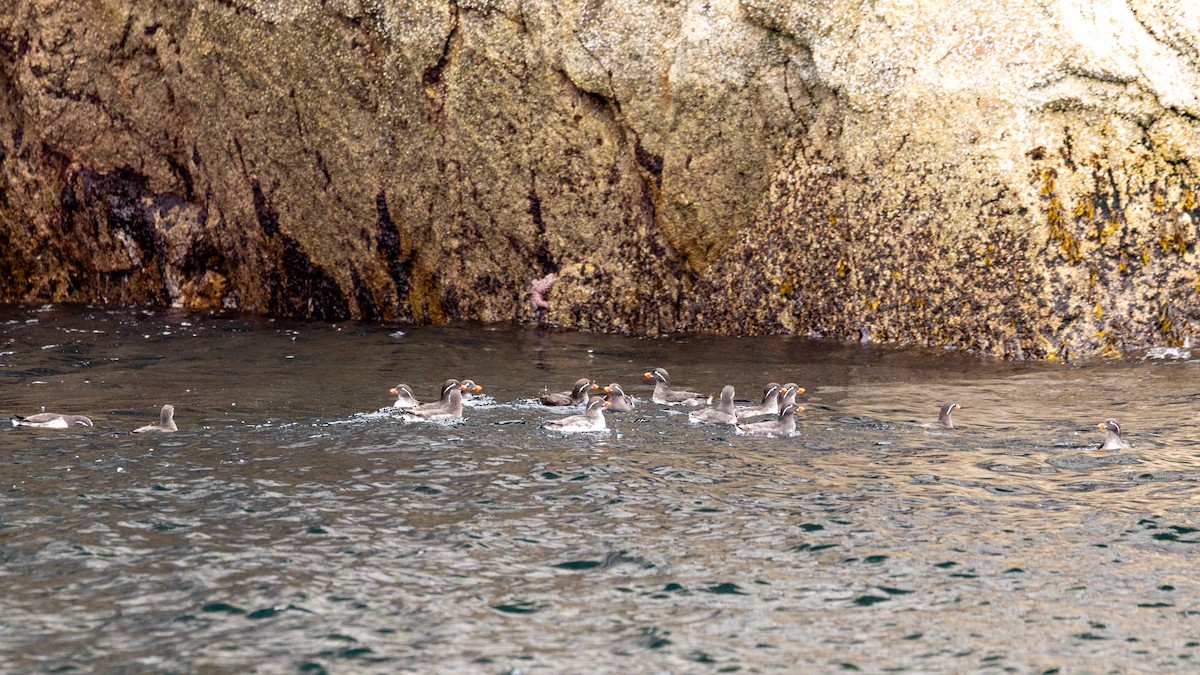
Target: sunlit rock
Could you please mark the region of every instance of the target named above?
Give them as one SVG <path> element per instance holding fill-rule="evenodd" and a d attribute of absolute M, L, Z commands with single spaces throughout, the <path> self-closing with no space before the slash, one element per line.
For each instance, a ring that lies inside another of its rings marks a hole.
<path fill-rule="evenodd" d="M 533 321 L 608 331 L 792 332 L 848 339 L 944 345 L 1018 357 L 1067 358 L 1183 344 L 1199 311 L 1196 177 L 1200 135 L 1200 6 L 1184 0 L 1033 0 L 944 3 L 753 0 L 704 2 L 569 0 L 139 2 L 110 0 L 83 4 L 14 0 L 0 14 L 0 300 L 142 302 L 338 319 Z M 530 283 L 554 273 L 559 281 L 540 307 L 530 301 Z"/>

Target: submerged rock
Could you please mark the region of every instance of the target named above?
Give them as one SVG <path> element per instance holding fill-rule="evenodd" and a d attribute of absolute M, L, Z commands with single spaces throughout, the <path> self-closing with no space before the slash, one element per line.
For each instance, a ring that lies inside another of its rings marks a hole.
<path fill-rule="evenodd" d="M 853 339 L 944 345 L 1018 357 L 1063 358 L 1184 344 L 1197 313 L 1200 121 L 1200 8 L 1184 0 L 1148 0 L 1131 6 L 1037 0 L 990 4 L 760 0 L 693 3 L 547 0 L 179 3 L 106 0 L 98 5 L 14 0 L 0 17 L 0 301 L 152 302 L 198 309 L 230 308 L 333 320 L 354 317 L 424 322 L 534 320 L 587 329 L 644 333 L 690 330 L 742 333 L 791 332 Z M 553 292 L 530 299 L 530 281 L 556 275 Z"/>

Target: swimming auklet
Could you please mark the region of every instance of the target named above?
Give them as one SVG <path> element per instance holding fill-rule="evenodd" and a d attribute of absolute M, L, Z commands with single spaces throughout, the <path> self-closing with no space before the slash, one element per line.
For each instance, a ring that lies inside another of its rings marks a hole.
<path fill-rule="evenodd" d="M 548 406 L 575 406 L 583 404 L 588 401 L 588 392 L 599 388 L 592 380 L 585 378 L 581 378 L 574 385 L 570 392 L 549 393 L 540 397 L 538 402 Z"/>
<path fill-rule="evenodd" d="M 631 397 L 627 396 L 620 385 L 616 383 L 612 383 L 604 388 L 606 394 L 603 398 L 609 403 L 608 410 L 612 412 L 630 412 L 634 410 L 635 406 Z"/>
<path fill-rule="evenodd" d="M 778 414 L 780 407 L 779 401 L 781 385 L 773 382 L 766 385 L 761 403 L 755 405 L 735 406 L 735 413 L 739 419 L 770 414 L 773 415 Z"/>
<path fill-rule="evenodd" d="M 173 419 L 174 409 L 172 405 L 168 404 L 163 406 L 160 412 L 160 419 L 158 423 L 140 427 L 134 430 L 133 433 L 158 432 L 176 432 L 178 429 Z"/>
<path fill-rule="evenodd" d="M 567 433 L 607 431 L 607 426 L 603 411 L 610 404 L 601 397 L 590 398 L 583 414 L 570 416 L 546 422 L 544 427 L 550 430 Z"/>
<path fill-rule="evenodd" d="M 947 428 L 954 428 L 954 425 L 951 419 L 951 413 L 962 408 L 961 406 L 953 402 L 946 402 L 941 405 L 937 422 L 938 425 Z"/>
<path fill-rule="evenodd" d="M 698 411 L 689 414 L 689 421 L 698 423 L 719 424 L 734 424 L 738 421 L 733 402 L 734 394 L 734 387 L 726 384 L 721 391 L 720 399 L 717 405 Z"/>
<path fill-rule="evenodd" d="M 426 404 L 405 410 L 404 415 L 428 421 L 447 421 L 461 419 L 463 414 L 462 389 L 458 386 L 451 386 L 448 381 L 443 390 L 443 394 L 438 402 Z"/>
<path fill-rule="evenodd" d="M 451 397 L 456 391 L 458 395 L 459 407 L 461 409 L 461 400 L 462 383 L 455 379 L 448 379 L 442 385 L 439 396 L 439 400 L 432 402 L 419 405 L 411 408 L 405 409 L 405 413 L 413 414 L 424 418 L 425 414 L 441 412 L 454 409 L 451 401 Z"/>
<path fill-rule="evenodd" d="M 737 429 L 746 435 L 773 437 L 788 437 L 795 433 L 796 429 L 795 418 L 795 412 L 802 412 L 804 408 L 799 408 L 792 402 L 783 407 L 777 419 L 768 421 L 736 425 Z"/>
<path fill-rule="evenodd" d="M 29 416 L 11 416 L 11 422 L 14 427 L 23 426 L 42 428 L 53 428 L 60 429 L 81 426 L 89 427 L 94 426 L 90 418 L 82 415 L 51 413 L 43 412 Z"/>
<path fill-rule="evenodd" d="M 651 399 L 656 403 L 670 405 L 684 404 L 693 406 L 701 404 L 709 398 L 699 393 L 674 390 L 670 388 L 668 372 L 662 368 L 656 368 L 652 371 L 644 373 L 644 377 L 655 381 L 655 388 Z"/>
<path fill-rule="evenodd" d="M 390 393 L 397 396 L 397 399 L 392 407 L 403 409 L 418 407 L 420 403 L 416 398 L 410 386 L 406 384 L 398 384 L 395 388 L 390 389 Z"/>
<path fill-rule="evenodd" d="M 921 428 L 932 429 L 951 429 L 955 428 L 951 418 L 951 413 L 962 408 L 958 404 L 951 402 L 946 402 L 941 404 L 937 421 L 932 423 L 923 423 L 919 425 Z"/>
<path fill-rule="evenodd" d="M 796 405 L 796 396 L 805 394 L 805 389 L 794 383 L 786 383 L 780 390 L 781 395 L 779 404 L 781 410 L 788 404 Z"/>
<path fill-rule="evenodd" d="M 463 402 L 469 401 L 473 398 L 472 394 L 477 394 L 485 390 L 472 380 L 464 380 L 458 385 L 458 389 L 462 394 L 462 398 Z M 467 404 L 474 406 L 475 404 Z"/>
<path fill-rule="evenodd" d="M 1099 449 L 1104 450 L 1116 450 L 1127 449 L 1132 446 L 1122 438 L 1120 425 L 1113 419 L 1109 419 L 1102 423 L 1097 425 L 1097 427 L 1106 431 L 1106 439 Z"/>

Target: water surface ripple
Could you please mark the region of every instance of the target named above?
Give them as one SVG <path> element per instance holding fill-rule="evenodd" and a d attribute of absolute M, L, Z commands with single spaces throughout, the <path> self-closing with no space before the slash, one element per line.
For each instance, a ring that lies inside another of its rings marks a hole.
<path fill-rule="evenodd" d="M 0 308 L 0 398 L 5 415 L 50 410 L 91 414 L 95 429 L 8 429 L 0 434 L 1 671 L 10 672 L 649 672 L 966 672 L 1113 672 L 1186 670 L 1200 655 L 1197 487 L 1197 364 L 1186 354 L 1079 365 L 1007 363 L 960 354 L 818 342 L 790 337 L 638 339 L 507 326 L 387 327 L 122 310 Z M 796 438 L 754 438 L 687 422 L 684 414 L 652 405 L 641 372 L 667 366 L 678 385 L 711 393 L 733 383 L 742 399 L 756 398 L 766 381 L 796 381 L 808 388 Z M 539 426 L 560 413 L 530 402 L 539 393 L 566 389 L 581 376 L 621 383 L 640 401 L 636 413 L 609 414 L 610 433 L 561 436 Z M 426 400 L 448 376 L 482 383 L 488 404 L 470 408 L 462 424 L 407 424 L 387 407 L 390 387 L 406 381 Z M 1120 453 L 1100 452 L 1097 422 L 1118 418 L 1134 448 Z M 180 433 L 154 436 L 129 434 L 174 403 Z M 953 432 L 926 429 L 942 399 L 961 403 Z"/>

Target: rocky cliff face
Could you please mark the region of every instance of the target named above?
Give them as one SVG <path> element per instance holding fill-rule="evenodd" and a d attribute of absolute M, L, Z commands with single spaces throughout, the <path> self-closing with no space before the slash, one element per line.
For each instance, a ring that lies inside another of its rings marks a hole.
<path fill-rule="evenodd" d="M 796 333 L 948 345 L 1016 356 L 1069 357 L 1184 341 L 1200 314 L 1196 244 L 1200 205 L 1200 7 L 1188 0 L 982 0 L 954 3 L 755 0 L 698 2 L 574 0 L 201 0 L 191 3 L 145 0 L 12 0 L 0 14 L 0 300 L 151 302 L 201 309 L 223 307 L 319 318 L 530 320 L 529 282 L 555 272 L 548 319 L 571 327 L 651 333 L 678 330 Z"/>

